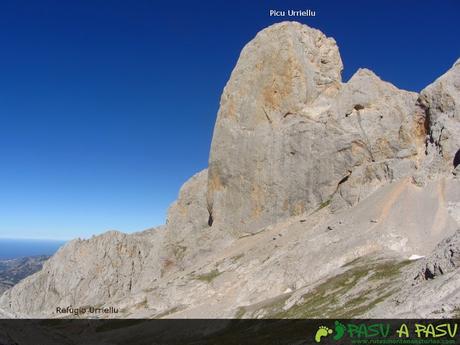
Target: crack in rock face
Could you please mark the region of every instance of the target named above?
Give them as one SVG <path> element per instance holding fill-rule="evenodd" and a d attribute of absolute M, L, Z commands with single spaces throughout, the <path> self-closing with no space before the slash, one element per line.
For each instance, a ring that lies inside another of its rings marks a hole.
<path fill-rule="evenodd" d="M 460 164 L 460 148 L 456 153 L 454 157 L 453 162 L 454 169 L 456 169 Z"/>

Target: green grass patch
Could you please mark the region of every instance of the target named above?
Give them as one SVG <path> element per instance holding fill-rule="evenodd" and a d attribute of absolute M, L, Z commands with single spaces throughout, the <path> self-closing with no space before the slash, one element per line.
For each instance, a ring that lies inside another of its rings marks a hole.
<path fill-rule="evenodd" d="M 452 317 L 457 319 L 460 318 L 460 307 L 456 307 L 453 312 Z"/>
<path fill-rule="evenodd" d="M 243 317 L 246 313 L 246 308 L 244 307 L 239 307 L 237 310 L 237 311 L 234 317 L 236 319 L 242 319 Z"/>
<path fill-rule="evenodd" d="M 231 257 L 232 262 L 234 263 L 243 257 L 244 257 L 244 255 L 246 254 L 242 253 L 241 254 Z"/>
<path fill-rule="evenodd" d="M 390 290 L 390 291 L 376 298 L 371 298 L 366 294 L 361 295 L 349 301 L 343 306 L 342 313 L 339 309 L 336 314 L 337 318 L 354 318 L 364 314 L 369 311 L 375 306 L 379 303 L 385 300 L 396 292 L 396 290 Z"/>
<path fill-rule="evenodd" d="M 140 308 L 147 309 L 148 305 L 148 301 L 146 296 L 142 301 L 135 305 L 136 310 L 137 309 L 142 309 Z"/>
<path fill-rule="evenodd" d="M 178 260 L 182 260 L 185 254 L 185 251 L 188 249 L 186 248 L 188 247 L 176 244 L 172 246 L 172 249 L 174 257 Z"/>
<path fill-rule="evenodd" d="M 249 306 L 242 306 L 238 308 L 235 318 L 239 319 L 243 317 L 244 315 L 248 315 L 248 318 L 255 318 L 259 316 L 259 312 L 263 311 L 264 315 L 274 315 L 279 313 L 283 311 L 283 308 L 287 301 L 292 295 L 292 293 L 287 293 L 263 301 Z"/>
<path fill-rule="evenodd" d="M 360 267 L 349 270 L 342 274 L 332 278 L 314 288 L 311 292 L 302 296 L 301 302 L 295 305 L 288 310 L 283 310 L 271 317 L 276 318 L 300 318 L 323 317 L 328 317 L 334 313 L 336 307 L 339 303 L 339 300 L 343 295 L 354 287 L 360 279 L 368 274 L 367 269 Z"/>
<path fill-rule="evenodd" d="M 321 203 L 315 211 L 316 212 L 317 212 L 324 208 L 329 206 L 331 204 L 332 200 L 333 199 L 329 199 Z"/>
<path fill-rule="evenodd" d="M 399 277 L 401 268 L 411 262 L 404 261 L 398 262 L 393 260 L 379 261 L 372 261 L 364 259 L 359 260 L 355 260 L 348 270 L 323 282 L 301 297 L 297 303 L 287 310 L 283 310 L 284 304 L 275 308 L 263 308 L 267 310 L 266 318 L 292 318 L 296 319 L 307 318 L 350 318 L 359 316 L 364 314 L 383 301 L 392 295 L 397 291 L 394 287 L 395 278 Z M 373 289 L 359 289 L 361 283 L 368 284 Z M 378 293 L 385 290 L 385 293 Z"/>
<path fill-rule="evenodd" d="M 374 273 L 370 276 L 370 280 L 382 280 L 388 278 L 392 278 L 399 275 L 401 273 L 401 269 L 411 263 L 412 263 L 412 261 L 406 260 L 404 261 L 398 262 L 390 261 L 382 264 L 376 267 Z"/>
<path fill-rule="evenodd" d="M 210 283 L 216 278 L 223 273 L 218 270 L 219 269 L 213 269 L 213 270 L 207 273 L 195 276 L 195 279 L 209 283 Z"/>

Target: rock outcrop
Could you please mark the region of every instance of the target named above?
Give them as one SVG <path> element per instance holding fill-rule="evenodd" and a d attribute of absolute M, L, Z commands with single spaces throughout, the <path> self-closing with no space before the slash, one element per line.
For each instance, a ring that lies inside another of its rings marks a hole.
<path fill-rule="evenodd" d="M 402 315 L 431 315 L 436 307 L 428 302 L 415 307 L 409 293 L 414 279 L 410 274 L 418 262 L 406 261 L 411 257 L 428 256 L 438 242 L 455 233 L 460 223 L 459 142 L 460 62 L 419 94 L 398 89 L 369 70 L 360 68 L 347 83 L 341 80 L 342 62 L 335 41 L 319 31 L 298 23 L 282 22 L 261 31 L 243 50 L 223 93 L 214 131 L 208 168 L 193 176 L 181 189 L 178 199 L 170 208 L 165 226 L 129 235 L 114 231 L 86 240 L 74 240 L 58 251 L 39 272 L 25 279 L 0 297 L 0 315 L 11 317 L 63 317 L 54 312 L 57 306 L 116 306 L 121 310 L 117 317 L 294 317 L 317 316 L 342 317 L 366 315 L 382 317 L 395 315 L 394 308 L 400 308 Z M 440 295 L 446 301 L 457 284 L 452 278 L 457 273 L 456 262 Z M 318 292 L 326 302 L 328 284 L 335 288 L 325 304 L 310 305 Z M 425 300 L 430 293 L 429 281 L 421 280 L 419 292 Z"/>
<path fill-rule="evenodd" d="M 162 261 L 160 255 L 160 250 L 162 231 L 149 230 L 135 235 L 127 235 L 114 230 L 87 240 L 73 240 L 60 249 L 52 258 L 45 263 L 42 270 L 26 279 L 6 292 L 2 299 L 3 304 L 7 301 L 9 308 L 18 312 L 36 316 L 55 313 L 56 307 L 77 306 L 87 305 L 98 306 L 111 299 L 124 296 L 128 293 L 132 293 L 154 282 L 155 277 L 160 276 Z"/>
<path fill-rule="evenodd" d="M 423 259 L 415 277 L 416 280 L 426 280 L 433 279 L 441 275 L 448 273 L 457 269 L 460 267 L 460 228 L 455 234 L 445 239 L 439 243 L 431 255 L 427 258 Z"/>
<path fill-rule="evenodd" d="M 209 162 L 208 199 L 210 214 L 214 223 L 239 235 L 246 232 L 253 232 L 280 219 L 305 213 L 334 198 L 336 206 L 353 205 L 375 188 L 361 186 L 381 182 L 387 182 L 404 175 L 414 168 L 415 163 L 404 159 L 414 157 L 418 150 L 415 138 L 419 134 L 413 114 L 417 95 L 397 88 L 381 80 L 369 70 L 361 69 L 345 85 L 341 80 L 342 64 L 335 41 L 318 31 L 296 23 L 281 23 L 264 30 L 244 48 L 223 94 L 214 133 Z M 341 186 L 348 179 L 347 187 Z"/>
<path fill-rule="evenodd" d="M 321 165 L 316 169 L 311 167 L 326 157 L 317 157 L 318 151 L 326 153 L 327 148 L 320 149 L 321 144 L 327 144 L 327 138 L 314 140 L 323 126 L 317 119 L 309 119 L 299 115 L 307 106 L 321 108 L 327 106 L 327 100 L 337 94 L 341 86 L 342 63 L 335 41 L 318 31 L 297 23 L 280 23 L 263 30 L 243 50 L 223 93 L 214 132 L 209 161 L 208 202 L 212 219 L 215 224 L 228 229 L 237 235 L 246 232 L 253 232 L 283 216 L 303 214 L 312 204 L 327 198 L 334 186 L 322 184 L 314 191 L 310 187 Z M 344 171 L 333 171 L 339 181 Z M 330 166 L 328 159 L 322 166 Z M 307 138 L 311 134 L 315 134 L 314 138 Z"/>
<path fill-rule="evenodd" d="M 451 171 L 455 169 L 460 163 L 460 139 L 459 135 L 460 131 L 460 58 L 448 72 L 439 78 L 420 93 L 418 105 L 425 112 L 426 124 L 428 129 L 426 145 L 426 153 L 431 159 L 427 162 L 431 165 L 430 172 L 433 173 Z"/>

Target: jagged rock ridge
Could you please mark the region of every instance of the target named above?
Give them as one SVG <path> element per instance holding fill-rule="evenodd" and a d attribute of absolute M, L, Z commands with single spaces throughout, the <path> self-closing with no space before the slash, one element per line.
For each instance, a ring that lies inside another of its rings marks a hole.
<path fill-rule="evenodd" d="M 460 223 L 460 186 L 455 162 L 460 148 L 459 134 L 460 62 L 419 94 L 400 90 L 366 69 L 359 69 L 347 83 L 341 81 L 342 62 L 335 41 L 316 30 L 294 22 L 282 22 L 263 30 L 244 48 L 222 96 L 213 137 L 208 169 L 197 174 L 183 185 L 177 201 L 171 206 L 165 227 L 129 235 L 113 231 L 86 241 L 73 240 L 54 255 L 41 270 L 5 293 L 0 299 L 0 314 L 21 317 L 56 317 L 55 306 L 116 305 L 122 311 L 118 317 L 303 317 L 314 292 L 339 283 L 344 275 L 359 284 L 339 286 L 338 305 L 329 305 L 328 316 L 358 316 L 373 311 L 349 306 L 348 300 L 368 288 L 407 286 L 402 271 L 407 263 L 410 270 L 419 263 L 403 261 L 413 255 L 429 255 L 438 242 L 455 233 Z M 394 310 L 383 307 L 390 295 L 363 296 L 380 317 L 394 314 Z M 392 273 L 376 282 L 371 275 L 388 271 Z M 429 304 L 416 314 L 434 312 Z M 368 274 L 364 274 L 362 267 L 368 267 Z"/>

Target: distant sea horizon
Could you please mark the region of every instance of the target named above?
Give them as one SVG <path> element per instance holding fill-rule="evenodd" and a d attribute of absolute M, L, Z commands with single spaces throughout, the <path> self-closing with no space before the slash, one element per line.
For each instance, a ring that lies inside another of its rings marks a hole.
<path fill-rule="evenodd" d="M 17 258 L 33 256 L 44 255 L 51 256 L 61 247 L 68 241 L 64 240 L 38 239 L 26 239 L 0 238 L 0 260 L 16 259 Z"/>

